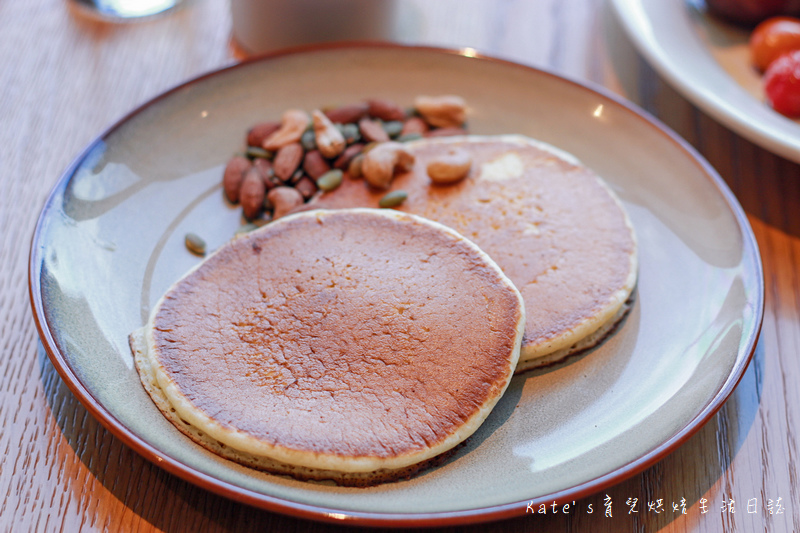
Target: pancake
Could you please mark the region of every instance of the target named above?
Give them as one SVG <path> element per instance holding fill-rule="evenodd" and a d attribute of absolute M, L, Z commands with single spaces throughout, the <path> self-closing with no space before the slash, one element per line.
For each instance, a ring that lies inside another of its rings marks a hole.
<path fill-rule="evenodd" d="M 415 158 L 413 169 L 396 176 L 390 188 L 406 190 L 408 197 L 398 209 L 434 220 L 452 228 L 474 242 L 494 259 L 523 295 L 527 318 L 518 372 L 550 364 L 597 345 L 627 313 L 637 277 L 637 245 L 632 225 L 620 201 L 602 179 L 572 156 L 551 146 L 520 136 L 462 136 L 415 141 L 405 144 Z M 363 180 L 347 177 L 338 189 L 320 195 L 304 208 L 375 207 L 386 192 L 367 187 Z M 472 154 L 472 164 L 467 178 L 452 185 L 433 185 L 427 174 L 427 163 L 454 147 L 464 148 Z"/>
<path fill-rule="evenodd" d="M 214 452 L 247 465 L 304 479 L 331 479 L 343 485 L 366 485 L 405 477 L 437 460 L 476 430 L 505 391 L 517 363 L 524 324 L 524 310 L 519 292 L 491 259 L 475 245 L 451 229 L 419 217 L 388 210 L 356 209 L 302 213 L 285 217 L 223 246 L 170 288 L 154 308 L 149 323 L 130 337 L 142 383 L 160 409 L 182 432 Z"/>

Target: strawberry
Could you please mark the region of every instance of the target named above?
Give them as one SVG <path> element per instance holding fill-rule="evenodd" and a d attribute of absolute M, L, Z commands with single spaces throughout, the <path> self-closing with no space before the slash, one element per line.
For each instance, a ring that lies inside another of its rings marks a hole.
<path fill-rule="evenodd" d="M 767 70 L 764 76 L 764 88 L 768 102 L 778 112 L 792 118 L 800 117 L 800 49 L 783 55 L 774 61 Z"/>

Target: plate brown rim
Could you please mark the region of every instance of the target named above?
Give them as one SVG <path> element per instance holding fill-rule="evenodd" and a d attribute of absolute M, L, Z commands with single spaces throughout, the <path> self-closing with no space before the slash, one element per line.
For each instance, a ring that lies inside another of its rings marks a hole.
<path fill-rule="evenodd" d="M 66 187 L 85 158 L 95 146 L 143 110 L 180 90 L 231 70 L 255 63 L 298 54 L 306 54 L 340 49 L 375 48 L 465 56 L 461 50 L 423 46 L 412 46 L 379 42 L 338 42 L 296 47 L 254 57 L 211 71 L 177 85 L 136 107 L 96 137 L 72 162 L 62 174 L 44 204 L 32 237 L 28 273 L 29 295 L 35 322 L 42 343 L 50 360 L 68 387 L 83 405 L 106 429 L 147 460 L 184 480 L 227 498 L 271 511 L 301 518 L 339 524 L 391 527 L 420 527 L 455 525 L 499 520 L 525 514 L 528 507 L 554 501 L 565 502 L 587 497 L 645 470 L 675 450 L 697 431 L 720 409 L 739 383 L 754 353 L 760 333 L 764 310 L 764 287 L 763 270 L 756 240 L 745 214 L 732 192 L 713 168 L 695 149 L 652 115 L 605 89 L 590 82 L 573 80 L 553 72 L 469 51 L 470 58 L 497 63 L 543 75 L 594 93 L 633 115 L 656 130 L 667 140 L 674 144 L 696 163 L 726 201 L 742 232 L 744 254 L 742 260 L 752 262 L 756 268 L 757 293 L 754 309 L 754 325 L 747 338 L 745 357 L 738 357 L 731 373 L 716 393 L 695 416 L 661 444 L 638 458 L 604 475 L 570 488 L 533 499 L 467 510 L 428 513 L 378 513 L 351 511 L 293 502 L 240 487 L 200 472 L 175 458 L 167 456 L 137 436 L 107 410 L 81 381 L 58 347 L 44 313 L 41 282 L 42 245 L 41 234 L 53 202 Z"/>

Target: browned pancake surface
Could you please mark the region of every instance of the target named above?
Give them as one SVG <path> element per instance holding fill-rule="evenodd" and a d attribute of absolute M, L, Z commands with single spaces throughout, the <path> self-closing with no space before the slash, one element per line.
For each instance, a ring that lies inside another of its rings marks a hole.
<path fill-rule="evenodd" d="M 185 398 L 224 427 L 238 430 L 273 446 L 334 456 L 390 458 L 423 450 L 442 441 L 482 408 L 486 401 L 500 395 L 508 382 L 521 309 L 518 295 L 475 248 L 404 216 L 399 219 L 342 211 L 295 217 L 280 224 L 271 224 L 223 248 L 168 291 L 152 321 L 157 360 Z"/>
<path fill-rule="evenodd" d="M 582 336 L 568 336 L 574 329 L 593 320 L 611 306 L 623 304 L 634 285 L 636 244 L 625 213 L 608 189 L 592 170 L 566 160 L 528 142 L 512 142 L 500 137 L 477 138 L 414 142 L 408 145 L 416 158 L 413 170 L 396 177 L 390 189 L 404 189 L 409 197 L 398 209 L 432 219 L 452 228 L 471 240 L 492 257 L 522 293 L 526 309 L 526 325 L 520 361 L 570 346 Z M 474 157 L 467 179 L 452 185 L 438 186 L 431 183 L 426 171 L 427 164 L 454 144 L 464 145 Z M 369 188 L 364 181 L 347 176 L 341 187 L 317 198 L 308 208 L 374 207 L 386 192 Z"/>

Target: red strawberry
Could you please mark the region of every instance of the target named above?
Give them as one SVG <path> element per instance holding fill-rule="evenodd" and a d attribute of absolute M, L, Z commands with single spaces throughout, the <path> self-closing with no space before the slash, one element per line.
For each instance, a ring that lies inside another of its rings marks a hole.
<path fill-rule="evenodd" d="M 783 55 L 775 60 L 767 70 L 764 76 L 764 87 L 768 102 L 776 111 L 789 117 L 800 117 L 800 50 Z"/>

